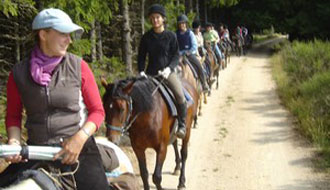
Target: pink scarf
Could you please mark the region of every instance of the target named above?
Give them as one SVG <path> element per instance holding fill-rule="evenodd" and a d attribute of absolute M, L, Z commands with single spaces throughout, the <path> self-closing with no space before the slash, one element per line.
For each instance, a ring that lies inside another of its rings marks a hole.
<path fill-rule="evenodd" d="M 35 46 L 35 47 L 31 53 L 30 64 L 30 69 L 31 75 L 34 81 L 39 84 L 43 86 L 48 86 L 49 82 L 51 81 L 51 77 L 52 73 L 55 68 L 62 60 L 63 56 L 57 57 L 50 57 L 46 55 L 40 50 L 39 46 Z"/>

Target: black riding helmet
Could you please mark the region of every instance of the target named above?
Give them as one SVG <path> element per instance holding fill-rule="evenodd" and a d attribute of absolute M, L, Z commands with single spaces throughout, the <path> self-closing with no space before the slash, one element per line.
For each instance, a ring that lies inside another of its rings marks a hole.
<path fill-rule="evenodd" d="M 182 22 L 187 23 L 188 21 L 188 17 L 185 15 L 183 14 L 177 17 L 177 23 L 184 23 Z"/>
<path fill-rule="evenodd" d="M 194 20 L 192 24 L 192 28 L 195 29 L 196 29 L 201 25 L 200 21 L 196 20 Z"/>
<path fill-rule="evenodd" d="M 149 16 L 154 13 L 158 13 L 162 15 L 164 17 L 166 17 L 166 13 L 165 9 L 162 5 L 158 4 L 152 4 L 154 5 L 150 6 L 148 13 Z"/>

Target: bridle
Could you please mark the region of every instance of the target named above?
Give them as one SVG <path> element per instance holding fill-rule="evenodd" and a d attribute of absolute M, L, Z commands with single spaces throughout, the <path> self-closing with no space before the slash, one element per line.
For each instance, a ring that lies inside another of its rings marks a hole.
<path fill-rule="evenodd" d="M 130 122 L 131 115 L 132 117 L 133 106 L 133 102 L 131 97 L 129 96 L 125 96 L 127 97 L 122 97 L 117 99 L 123 99 L 127 102 L 128 108 L 128 113 L 125 120 L 124 124 L 121 126 L 117 126 L 111 125 L 108 123 L 106 123 L 106 128 L 109 129 L 120 132 L 122 136 L 124 135 L 128 135 L 128 130 L 129 130 L 139 114 L 139 113 L 135 115 L 133 119 Z"/>

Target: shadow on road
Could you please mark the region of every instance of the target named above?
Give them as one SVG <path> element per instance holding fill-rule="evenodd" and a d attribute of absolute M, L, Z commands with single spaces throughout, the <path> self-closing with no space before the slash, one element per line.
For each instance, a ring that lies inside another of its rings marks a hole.
<path fill-rule="evenodd" d="M 295 180 L 297 181 L 292 182 L 292 184 L 285 185 L 281 186 L 275 190 L 329 190 L 330 186 L 330 182 L 326 180 L 309 180 L 301 181 Z"/>

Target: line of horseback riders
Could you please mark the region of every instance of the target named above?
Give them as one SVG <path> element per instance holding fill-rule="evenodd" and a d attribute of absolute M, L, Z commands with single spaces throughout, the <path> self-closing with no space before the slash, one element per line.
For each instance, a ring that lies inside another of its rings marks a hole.
<path fill-rule="evenodd" d="M 226 66 L 225 59 L 228 54 L 228 49 L 233 46 L 229 36 L 229 32 L 225 25 L 220 26 L 221 31 L 219 36 L 212 23 L 206 23 L 205 31 L 202 35 L 201 28 L 201 23 L 197 20 L 193 21 L 192 26 L 193 30 L 189 29 L 188 24 L 189 21 L 187 16 L 183 14 L 177 17 L 177 30 L 175 33 L 167 30 L 164 25 L 166 21 L 166 13 L 164 7 L 158 4 L 154 4 L 149 9 L 149 17 L 152 25 L 152 29 L 145 33 L 142 38 L 140 43 L 138 57 L 138 70 L 141 76 L 147 77 L 147 75 L 154 76 L 160 74 L 166 79 L 165 81 L 169 87 L 173 92 L 178 103 L 179 125 L 177 136 L 180 138 L 184 138 L 186 131 L 185 127 L 186 105 L 181 83 L 174 71 L 179 62 L 180 56 L 188 60 L 195 70 L 202 85 L 203 92 L 205 92 L 210 90 L 207 80 L 207 76 L 210 72 L 206 63 L 210 62 L 209 57 L 207 55 L 207 48 L 210 48 L 215 56 L 213 56 L 220 69 L 224 69 Z M 147 55 L 149 61 L 146 69 L 146 59 Z"/>

